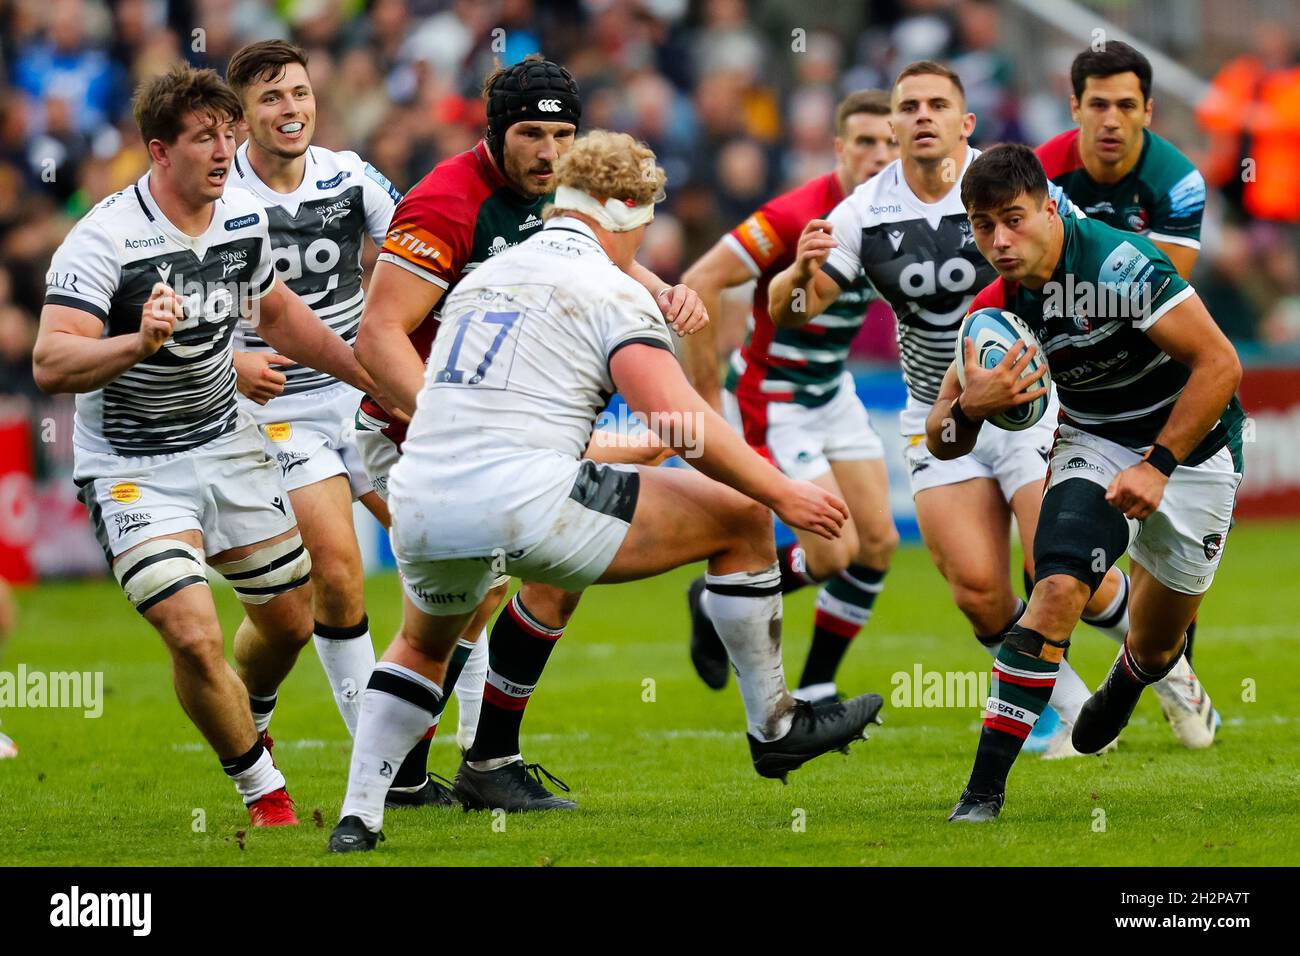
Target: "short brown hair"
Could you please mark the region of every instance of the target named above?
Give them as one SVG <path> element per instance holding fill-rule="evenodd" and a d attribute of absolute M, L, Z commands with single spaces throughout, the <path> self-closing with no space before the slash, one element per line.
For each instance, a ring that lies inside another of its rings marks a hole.
<path fill-rule="evenodd" d="M 307 68 L 307 53 L 301 48 L 284 40 L 272 39 L 252 43 L 244 46 L 231 57 L 226 70 L 226 81 L 241 97 L 246 90 L 256 82 L 275 82 L 283 76 L 288 65 L 295 63 Z"/>
<path fill-rule="evenodd" d="M 138 88 L 133 103 L 134 116 L 145 145 L 157 138 L 167 144 L 174 143 L 184 128 L 186 115 L 192 113 L 209 116 L 215 123 L 223 121 L 235 122 L 243 116 L 239 98 L 215 70 L 176 66 L 166 73 L 147 81 Z"/>
<path fill-rule="evenodd" d="M 1044 168 L 1036 153 L 1029 147 L 1022 144 L 999 144 L 985 151 L 971 163 L 961 181 L 961 200 L 969 215 L 979 211 L 994 212 L 1006 206 L 1023 193 L 1028 194 L 1040 208 L 1048 193 L 1048 182 Z"/>
<path fill-rule="evenodd" d="M 844 136 L 846 120 L 853 115 L 864 113 L 888 117 L 891 113 L 890 94 L 884 90 L 869 89 L 856 91 L 849 94 L 838 104 L 835 115 L 837 136 Z"/>
<path fill-rule="evenodd" d="M 935 75 L 947 78 L 956 88 L 964 105 L 966 97 L 963 84 L 958 74 L 951 69 L 937 62 L 928 60 L 921 60 L 912 63 L 903 68 L 896 78 L 893 89 L 897 90 L 898 85 L 906 78 L 921 75 Z"/>

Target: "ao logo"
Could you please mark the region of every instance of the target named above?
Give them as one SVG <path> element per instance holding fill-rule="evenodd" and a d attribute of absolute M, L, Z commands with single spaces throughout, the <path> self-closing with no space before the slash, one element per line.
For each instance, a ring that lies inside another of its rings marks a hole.
<path fill-rule="evenodd" d="M 287 280 L 302 278 L 304 265 L 309 271 L 315 273 L 330 273 L 340 260 L 341 252 L 337 243 L 332 239 L 321 237 L 309 244 L 304 251 L 297 244 L 273 249 L 272 254 L 275 271 Z"/>
<path fill-rule="evenodd" d="M 538 110 L 544 112 L 558 112 L 562 110 L 559 99 L 543 99 L 538 102 Z"/>
<path fill-rule="evenodd" d="M 938 291 L 938 286 L 949 292 L 965 292 L 973 287 L 976 277 L 975 267 L 966 258 L 956 257 L 947 260 L 939 265 L 937 272 L 937 286 L 935 263 L 930 261 L 912 263 L 902 270 L 899 279 L 900 289 L 911 298 L 932 295 Z"/>

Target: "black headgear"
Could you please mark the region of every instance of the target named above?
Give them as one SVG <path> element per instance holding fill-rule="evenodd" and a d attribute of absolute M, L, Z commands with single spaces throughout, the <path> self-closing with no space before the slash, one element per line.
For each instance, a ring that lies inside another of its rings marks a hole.
<path fill-rule="evenodd" d="M 503 154 L 505 133 L 510 125 L 522 121 L 569 122 L 578 128 L 581 112 L 578 85 L 568 70 L 548 60 L 524 60 L 510 67 L 492 82 L 487 97 L 488 126 L 485 140 L 499 167 L 504 170 Z"/>

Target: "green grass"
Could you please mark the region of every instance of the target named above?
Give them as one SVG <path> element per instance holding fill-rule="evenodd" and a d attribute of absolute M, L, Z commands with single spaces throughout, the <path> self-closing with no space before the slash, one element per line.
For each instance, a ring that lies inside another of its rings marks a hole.
<path fill-rule="evenodd" d="M 969 771 L 979 720 L 975 710 L 886 708 L 886 724 L 846 757 L 830 754 L 793 775 L 789 786 L 755 777 L 749 762 L 738 693 L 709 691 L 696 679 L 686 655 L 685 570 L 645 583 L 592 589 L 554 654 L 525 721 L 524 753 L 567 779 L 582 807 L 576 814 L 511 816 L 498 833 L 489 814 L 437 809 L 389 813 L 379 853 L 333 858 L 323 848 L 342 798 L 350 745 L 310 648 L 282 691 L 274 725 L 277 761 L 285 772 L 304 824 L 295 829 L 251 832 L 233 789 L 174 699 L 162 644 L 109 582 L 47 586 L 19 593 L 21 621 L 4 661 L 4 670 L 103 670 L 106 694 L 103 717 L 88 720 L 75 710 L 6 709 L 0 719 L 22 750 L 17 759 L 0 761 L 0 854 L 7 864 L 152 865 L 549 865 L 692 864 L 887 865 L 1276 865 L 1300 863 L 1300 821 L 1293 798 L 1300 779 L 1300 681 L 1296 583 L 1300 578 L 1300 524 L 1247 524 L 1233 532 L 1218 579 L 1202 611 L 1197 667 L 1226 722 L 1209 752 L 1187 752 L 1174 741 L 1151 694 L 1143 700 L 1117 754 L 1048 764 L 1026 754 L 1012 774 L 1008 805 L 996 826 L 950 827 L 944 821 Z M 874 618 L 849 653 L 841 678 L 842 689 L 890 691 L 890 675 L 911 669 L 981 671 L 989 666 L 922 549 L 906 548 L 899 554 Z M 786 601 L 787 668 L 796 678 L 808 643 L 813 594 L 804 590 Z M 367 583 L 374 633 L 392 634 L 399 606 L 396 577 L 384 574 Z M 1090 684 L 1102 678 L 1115 645 L 1081 627 L 1071 657 Z M 432 769 L 451 776 L 459 760 L 449 732 L 433 746 Z M 217 595 L 228 634 L 241 614 L 228 590 Z M 643 701 L 645 679 L 654 680 L 654 702 Z M 1254 681 L 1255 702 L 1242 701 L 1246 681 Z M 203 810 L 207 829 L 195 832 L 195 810 Z"/>

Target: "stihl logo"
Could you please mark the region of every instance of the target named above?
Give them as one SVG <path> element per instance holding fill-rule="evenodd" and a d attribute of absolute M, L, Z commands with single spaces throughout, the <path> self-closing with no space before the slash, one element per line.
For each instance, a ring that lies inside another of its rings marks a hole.
<path fill-rule="evenodd" d="M 538 110 L 544 112 L 560 112 L 562 108 L 559 99 L 543 99 L 538 102 Z"/>

